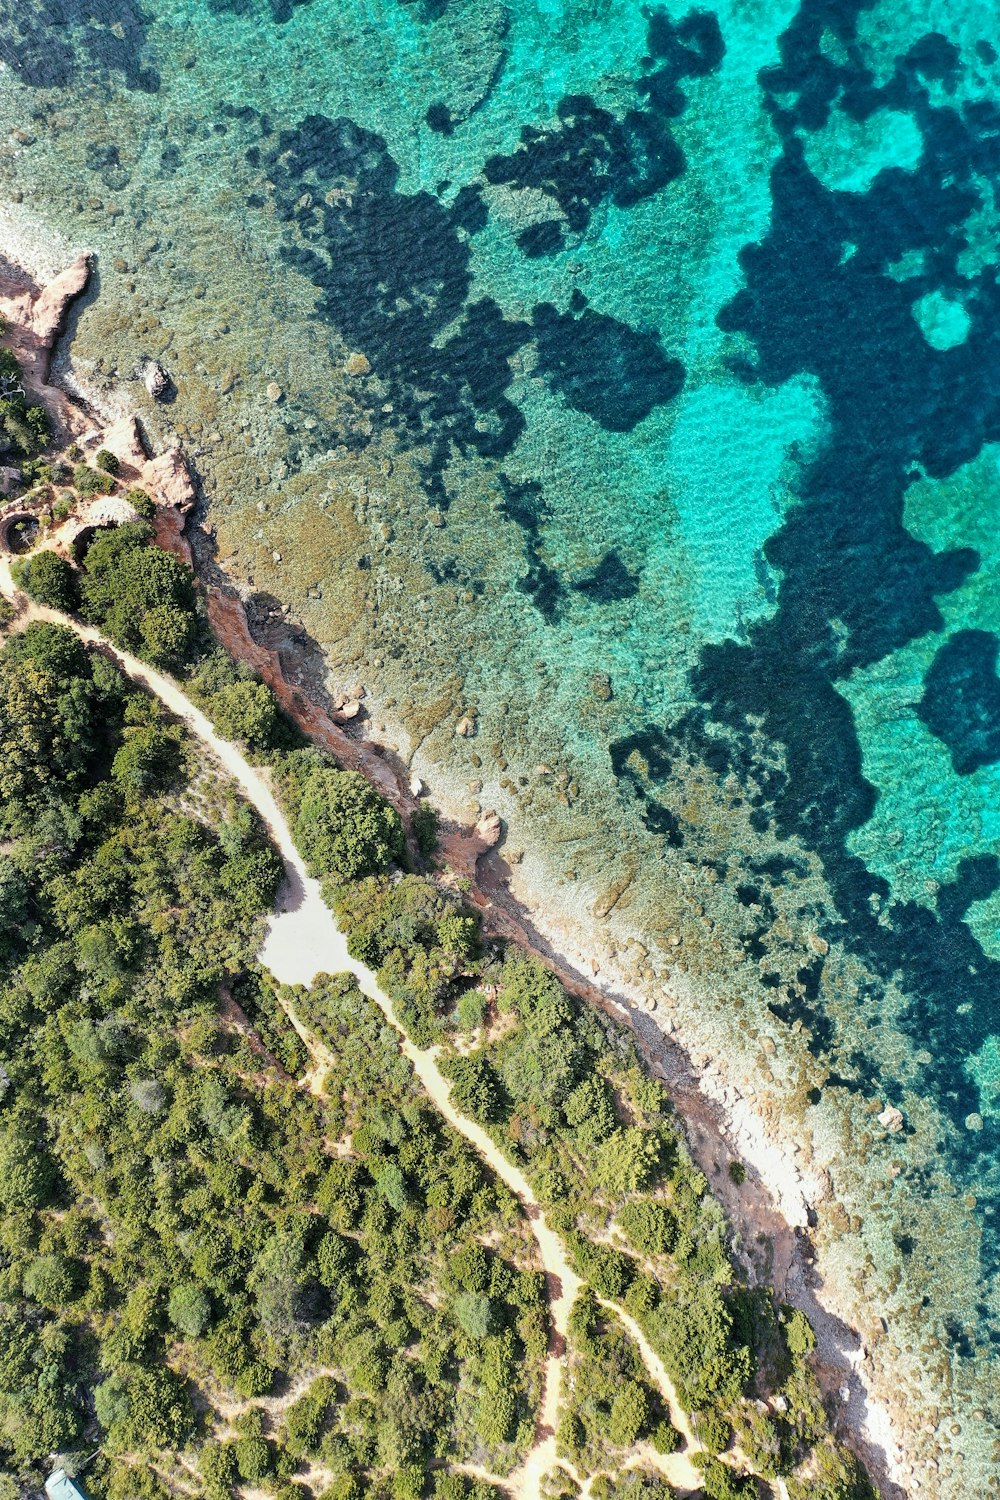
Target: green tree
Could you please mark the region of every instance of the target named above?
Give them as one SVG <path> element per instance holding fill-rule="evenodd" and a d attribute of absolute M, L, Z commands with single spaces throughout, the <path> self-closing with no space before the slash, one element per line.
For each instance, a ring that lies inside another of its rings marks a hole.
<path fill-rule="evenodd" d="M 181 1282 L 172 1289 L 168 1303 L 168 1316 L 172 1324 L 182 1333 L 189 1337 L 196 1338 L 201 1336 L 208 1324 L 211 1312 L 210 1302 L 203 1288 L 196 1282 Z"/>
<path fill-rule="evenodd" d="M 331 876 L 341 882 L 384 871 L 392 860 L 400 858 L 405 847 L 400 817 L 360 773 L 339 770 L 327 763 L 314 767 L 305 784 L 295 823 L 295 837 L 313 875 L 319 877 Z"/>
<path fill-rule="evenodd" d="M 193 1416 L 184 1380 L 171 1370 L 163 1367 L 153 1368 L 132 1364 L 113 1374 L 93 1391 L 95 1412 L 112 1449 L 148 1451 L 155 1448 L 176 1449 L 182 1446 L 192 1430 Z"/>
<path fill-rule="evenodd" d="M 213 695 L 210 704 L 210 713 L 216 728 L 223 737 L 244 743 L 256 750 L 268 749 L 272 744 L 278 724 L 277 704 L 271 691 L 262 681 L 238 681 L 224 687 Z"/>
<path fill-rule="evenodd" d="M 65 612 L 71 612 L 76 608 L 78 600 L 77 574 L 71 565 L 55 551 L 46 549 L 30 557 L 16 560 L 11 569 L 15 583 L 31 597 L 40 603 Z"/>
<path fill-rule="evenodd" d="M 8 1211 L 23 1208 L 39 1208 L 50 1200 L 54 1183 L 54 1171 L 50 1157 L 28 1133 L 26 1127 L 15 1121 L 0 1127 L 0 1208 Z"/>
<path fill-rule="evenodd" d="M 165 789 L 177 780 L 181 765 L 180 747 L 177 736 L 154 725 L 130 731 L 115 755 L 112 765 L 112 779 L 127 796 L 140 796 Z"/>
<path fill-rule="evenodd" d="M 176 558 L 150 543 L 154 531 L 142 520 L 102 532 L 89 547 L 84 561 L 81 588 L 82 607 L 87 617 L 102 625 L 119 645 L 145 655 L 160 665 L 175 666 L 182 662 L 192 646 L 196 633 L 195 592 L 190 570 Z"/>
<path fill-rule="evenodd" d="M 140 639 L 138 648 L 145 657 L 155 664 L 170 667 L 180 666 L 189 654 L 194 640 L 196 625 L 193 612 L 171 602 L 165 601 L 154 605 L 143 615 L 139 628 Z"/>
<path fill-rule="evenodd" d="M 76 1269 L 73 1262 L 65 1256 L 57 1254 L 47 1254 L 36 1257 L 29 1265 L 24 1275 L 23 1288 L 25 1296 L 52 1310 L 58 1310 L 65 1306 L 74 1296 L 77 1284 Z"/>

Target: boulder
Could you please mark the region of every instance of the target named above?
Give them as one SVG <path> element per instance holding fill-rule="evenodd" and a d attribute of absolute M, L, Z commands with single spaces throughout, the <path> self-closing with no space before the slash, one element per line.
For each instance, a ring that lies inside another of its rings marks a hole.
<path fill-rule="evenodd" d="M 189 511 L 195 504 L 196 498 L 193 484 L 186 460 L 182 451 L 175 447 L 145 463 L 141 476 L 142 487 L 159 503 L 174 507 L 183 512 Z"/>
<path fill-rule="evenodd" d="M 10 466 L 0 466 L 0 496 L 11 496 L 18 491 L 22 483 L 22 473 L 20 469 Z"/>
<path fill-rule="evenodd" d="M 478 838 L 488 847 L 494 847 L 499 843 L 503 829 L 502 820 L 496 811 L 491 810 L 484 813 L 477 823 L 475 831 Z"/>
<path fill-rule="evenodd" d="M 153 400 L 162 400 L 166 396 L 171 386 L 170 376 L 159 362 L 151 360 L 146 363 L 143 379 L 148 393 Z"/>
<path fill-rule="evenodd" d="M 898 1133 L 904 1129 L 904 1117 L 900 1110 L 893 1106 L 887 1106 L 878 1116 L 878 1121 L 888 1133 Z"/>

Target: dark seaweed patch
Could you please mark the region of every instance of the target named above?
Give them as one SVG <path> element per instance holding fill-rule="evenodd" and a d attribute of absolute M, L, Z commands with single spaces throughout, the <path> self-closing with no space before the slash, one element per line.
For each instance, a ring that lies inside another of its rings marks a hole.
<path fill-rule="evenodd" d="M 429 105 L 425 115 L 425 122 L 431 130 L 446 136 L 454 134 L 454 122 L 450 108 L 446 103 L 439 101 Z"/>
<path fill-rule="evenodd" d="M 572 586 L 594 603 L 604 604 L 622 601 L 635 597 L 639 590 L 638 576 L 630 572 L 616 552 L 612 551 L 603 557 L 599 565 L 590 576 Z"/>
<path fill-rule="evenodd" d="M 514 482 L 502 473 L 499 478 L 503 496 L 501 513 L 520 527 L 524 535 L 525 573 L 517 582 L 518 590 L 527 595 L 546 620 L 553 623 L 561 617 L 565 600 L 565 591 L 557 573 L 541 557 L 539 548 L 541 528 L 550 513 L 538 481 Z"/>
<path fill-rule="evenodd" d="M 82 71 L 100 76 L 120 73 L 128 87 L 145 92 L 157 92 L 160 81 L 155 71 L 140 64 L 152 17 L 133 0 L 0 0 L 0 60 L 20 82 L 35 88 L 66 89 Z"/>
<path fill-rule="evenodd" d="M 207 0 L 209 11 L 215 14 L 225 14 L 244 15 L 252 12 L 256 7 L 255 0 Z M 301 5 L 311 4 L 311 0 L 267 0 L 272 20 L 277 24 L 283 24 L 290 20 L 296 9 Z"/>
<path fill-rule="evenodd" d="M 679 819 L 656 795 L 655 788 L 666 783 L 673 770 L 678 747 L 672 736 L 654 725 L 612 743 L 609 750 L 613 772 L 619 782 L 633 791 L 640 804 L 642 821 L 649 832 L 663 837 L 671 847 L 680 847 L 684 842 Z"/>
<path fill-rule="evenodd" d="M 651 112 L 629 110 L 621 120 L 583 94 L 562 98 L 556 109 L 558 125 L 549 131 L 527 126 L 522 130 L 521 143 L 513 154 L 491 156 L 484 165 L 487 181 L 519 190 L 533 188 L 556 200 L 571 233 L 583 233 L 596 207 L 607 199 L 619 206 L 631 205 L 659 191 L 683 171 L 684 158 L 669 129 Z"/>
<path fill-rule="evenodd" d="M 85 153 L 85 164 L 87 169 L 98 174 L 103 184 L 114 191 L 121 191 L 131 180 L 130 174 L 122 164 L 117 146 L 110 144 L 100 144 L 92 142 L 88 144 Z"/>
<path fill-rule="evenodd" d="M 725 51 L 717 17 L 707 12 L 691 12 L 675 24 L 663 9 L 650 14 L 648 29 L 649 57 L 644 60 L 644 76 L 635 81 L 637 105 L 618 116 L 584 94 L 563 97 L 556 109 L 556 124 L 547 130 L 525 125 L 516 151 L 488 158 L 483 171 L 488 181 L 518 190 L 532 188 L 546 194 L 558 205 L 569 233 L 579 235 L 587 229 L 594 211 L 605 201 L 627 208 L 659 192 L 684 171 L 684 156 L 670 129 L 670 122 L 682 113 L 688 100 L 679 85 L 682 80 L 700 77 L 718 68 Z M 564 241 L 559 221 L 548 221 L 522 233 L 518 243 L 526 255 L 536 256 L 556 252 Z"/>
<path fill-rule="evenodd" d="M 586 308 L 576 318 L 571 311 L 561 315 L 552 304 L 542 303 L 534 309 L 534 325 L 540 367 L 556 390 L 571 407 L 588 415 L 608 431 L 629 432 L 656 407 L 674 398 L 683 386 L 684 374 L 682 363 L 665 355 L 658 334 L 638 331 L 612 317 Z"/>
<path fill-rule="evenodd" d="M 516 237 L 518 247 L 526 258 L 537 258 L 554 253 L 560 249 L 563 243 L 563 235 L 562 226 L 558 220 L 548 219 L 530 225 Z"/>
<path fill-rule="evenodd" d="M 468 235 L 485 222 L 481 196 L 474 186 L 459 193 L 451 209 L 430 193 L 403 194 L 397 190 L 398 168 L 381 137 L 346 120 L 313 116 L 281 135 L 264 160 L 280 212 L 296 231 L 296 243 L 285 248 L 284 258 L 320 288 L 319 314 L 369 359 L 393 405 L 392 424 L 411 439 L 430 438 L 434 449 L 426 475 L 444 502 L 442 474 L 451 447 L 497 457 L 509 452 L 523 427 L 523 416 L 506 394 L 511 378 L 509 357 L 531 337 L 527 324 L 506 318 L 489 298 L 471 304 Z"/>
<path fill-rule="evenodd" d="M 988 632 L 970 629 L 957 632 L 938 651 L 925 680 L 925 692 L 916 710 L 924 723 L 949 749 L 955 771 L 963 776 L 1000 758 L 1000 683 L 996 671 L 1000 641 Z"/>

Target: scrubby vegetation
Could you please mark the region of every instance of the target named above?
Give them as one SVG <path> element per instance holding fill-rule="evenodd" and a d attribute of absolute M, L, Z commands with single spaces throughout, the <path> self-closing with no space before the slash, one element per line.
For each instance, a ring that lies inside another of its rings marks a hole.
<path fill-rule="evenodd" d="M 19 362 L 9 349 L 0 349 L 0 465 L 28 468 L 48 441 L 49 429 L 45 412 L 40 406 L 30 403 L 26 395 Z M 4 329 L 0 320 L 0 335 Z"/>
<path fill-rule="evenodd" d="M 0 898 L 4 906 L 0 967 L 0 1465 L 37 1484 L 50 1453 L 103 1444 L 91 1486 L 113 1497 L 152 1492 L 142 1456 L 162 1449 L 166 1473 L 184 1450 L 195 1458 L 211 1494 L 242 1478 L 277 1488 L 300 1468 L 321 1470 L 345 1493 L 422 1494 L 436 1456 L 477 1453 L 502 1473 L 530 1439 L 546 1332 L 544 1290 L 517 1207 L 422 1098 L 392 1034 L 352 981 L 332 979 L 307 995 L 279 994 L 253 965 L 262 915 L 271 905 L 280 868 L 251 812 L 195 767 L 193 747 L 107 663 L 58 626 L 32 626 L 0 652 Z M 300 1045 L 270 1056 L 265 1038 L 293 1036 L 280 1002 L 299 1005 L 333 1060 L 321 1099 L 297 1089 L 290 1075 L 306 1063 Z M 303 1392 L 273 1420 L 265 1398 L 292 1379 Z"/>
<path fill-rule="evenodd" d="M 656 1453 L 673 1453 L 682 1441 L 649 1378 L 638 1351 L 613 1312 L 603 1309 L 590 1289 L 577 1298 L 570 1320 L 571 1342 L 567 1369 L 568 1399 L 564 1402 L 558 1435 L 559 1456 L 570 1459 L 579 1474 L 595 1474 L 626 1462 L 638 1441 L 648 1442 Z"/>
<path fill-rule="evenodd" d="M 502 1478 L 531 1444 L 547 1333 L 545 1293 L 533 1241 L 516 1202 L 433 1111 L 378 1010 L 343 976 L 297 992 L 276 987 L 253 960 L 280 868 L 252 813 L 202 770 L 187 738 L 101 658 L 60 627 L 34 626 L 0 655 L 0 1300 L 0 1464 L 35 1483 L 49 1454 L 102 1443 L 94 1478 L 111 1500 L 195 1487 L 208 1498 L 262 1485 L 278 1498 L 462 1499 L 485 1488 L 453 1467 L 457 1460 Z M 271 766 L 295 836 L 360 959 L 374 969 L 415 1043 L 438 1045 L 455 1101 L 526 1174 L 586 1288 L 574 1308 L 559 1443 L 562 1460 L 607 1500 L 666 1500 L 654 1460 L 681 1440 L 616 1307 L 643 1329 L 693 1422 L 706 1496 L 752 1495 L 780 1474 L 792 1499 L 863 1500 L 872 1493 L 855 1460 L 834 1440 L 810 1363 L 812 1338 L 806 1319 L 735 1277 L 721 1213 L 688 1153 L 663 1089 L 643 1067 L 627 1030 L 571 997 L 539 962 L 487 940 L 455 889 L 406 869 L 402 822 L 365 780 L 301 744 L 266 688 L 207 644 L 189 574 L 136 524 L 97 536 L 78 579 L 80 609 L 123 645 L 189 671 L 190 691 L 222 730 Z M 69 584 L 36 555 L 20 574 L 37 595 Z M 288 1019 L 294 1012 L 326 1056 L 322 1079 Z"/>
<path fill-rule="evenodd" d="M 54 551 L 44 549 L 31 556 L 13 560 L 12 575 L 16 584 L 34 599 L 43 604 L 65 612 L 72 612 L 78 607 L 78 576 L 75 569 L 63 558 Z"/>

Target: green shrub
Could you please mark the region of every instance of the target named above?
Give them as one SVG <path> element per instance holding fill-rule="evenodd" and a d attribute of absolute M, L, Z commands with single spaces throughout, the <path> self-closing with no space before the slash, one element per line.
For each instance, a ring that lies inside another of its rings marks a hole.
<path fill-rule="evenodd" d="M 608 1440 L 612 1445 L 623 1448 L 631 1448 L 640 1436 L 647 1422 L 649 1413 L 649 1400 L 647 1390 L 638 1380 L 628 1379 L 620 1383 L 612 1404 L 607 1429 Z"/>
<path fill-rule="evenodd" d="M 746 1180 L 747 1172 L 745 1165 L 741 1160 L 735 1158 L 730 1160 L 728 1167 L 728 1174 L 733 1183 L 738 1186 L 743 1184 Z"/>
<path fill-rule="evenodd" d="M 427 801 L 421 801 L 412 814 L 410 824 L 414 838 L 421 853 L 426 856 L 431 854 L 437 848 L 440 818 L 437 809 Z"/>
<path fill-rule="evenodd" d="M 207 1493 L 211 1500 L 229 1500 L 237 1481 L 238 1475 L 234 1443 L 207 1442 L 199 1455 L 199 1470 L 205 1482 Z"/>
<path fill-rule="evenodd" d="M 244 1436 L 235 1442 L 235 1454 L 240 1476 L 247 1483 L 256 1484 L 263 1480 L 271 1470 L 271 1457 L 268 1443 L 260 1436 Z"/>
<path fill-rule="evenodd" d="M 359 772 L 343 771 L 324 763 L 315 766 L 304 786 L 294 829 L 296 841 L 314 877 L 332 877 L 338 881 L 349 881 L 385 871 L 391 861 L 402 857 L 404 846 L 402 825 L 398 814 Z"/>
<path fill-rule="evenodd" d="M 191 1338 L 196 1338 L 201 1336 L 209 1322 L 211 1310 L 209 1299 L 204 1290 L 197 1282 L 184 1282 L 175 1286 L 171 1291 L 168 1303 L 168 1316 L 172 1324 L 182 1333 Z"/>
<path fill-rule="evenodd" d="M 105 448 L 100 448 L 95 456 L 95 463 L 97 468 L 114 477 L 120 473 L 121 464 L 119 458 L 112 452 Z"/>
<path fill-rule="evenodd" d="M 327 1487 L 320 1492 L 319 1500 L 361 1500 L 363 1492 L 358 1479 L 353 1473 L 345 1472 L 335 1476 Z M 462 1493 L 455 1500 L 464 1500 L 464 1487 Z M 452 1500 L 452 1496 L 444 1496 L 441 1500 Z M 438 1478 L 448 1477 L 439 1474 Z"/>
<path fill-rule="evenodd" d="M 50 1200 L 54 1183 L 54 1172 L 50 1158 L 28 1134 L 12 1122 L 6 1129 L 0 1126 L 0 1209 L 39 1208 Z"/>
<path fill-rule="evenodd" d="M 146 491 L 139 489 L 132 489 L 124 496 L 127 502 L 144 520 L 152 520 L 156 512 L 156 504 Z"/>
<path fill-rule="evenodd" d="M 693 1428 L 702 1446 L 712 1456 L 722 1454 L 729 1446 L 732 1439 L 732 1428 L 728 1421 L 715 1409 L 695 1414 L 693 1421 Z"/>
<path fill-rule="evenodd" d="M 675 1217 L 666 1205 L 656 1200 L 638 1199 L 626 1203 L 616 1217 L 618 1225 L 632 1246 L 642 1254 L 657 1255 L 669 1253 L 674 1247 L 677 1237 L 677 1226 Z"/>
<path fill-rule="evenodd" d="M 25 1296 L 52 1310 L 59 1310 L 72 1300 L 77 1288 L 76 1265 L 66 1257 L 56 1254 L 40 1255 L 30 1263 L 24 1275 L 23 1288 Z"/>
<path fill-rule="evenodd" d="M 32 598 L 44 605 L 66 612 L 71 612 L 77 607 L 78 597 L 77 575 L 75 570 L 63 557 L 48 548 L 27 558 L 15 560 L 11 570 L 15 583 Z"/>
<path fill-rule="evenodd" d="M 73 471 L 72 482 L 79 494 L 85 497 L 91 497 L 101 494 L 110 493 L 114 487 L 114 480 L 105 472 L 92 469 L 85 464 L 78 464 Z"/>
<path fill-rule="evenodd" d="M 759 1493 L 753 1480 L 739 1475 L 730 1467 L 714 1456 L 698 1454 L 693 1457 L 699 1462 L 703 1472 L 702 1487 L 707 1500 L 748 1500 Z"/>
<path fill-rule="evenodd" d="M 660 1138 L 657 1132 L 636 1127 L 615 1129 L 597 1151 L 593 1169 L 595 1182 L 604 1187 L 616 1198 L 644 1189 L 658 1174 L 661 1152 Z"/>
<path fill-rule="evenodd" d="M 681 1433 L 666 1419 L 662 1419 L 654 1424 L 650 1432 L 650 1440 L 656 1452 L 665 1456 L 677 1451 L 682 1445 L 684 1440 Z"/>
<path fill-rule="evenodd" d="M 217 731 L 225 738 L 245 743 L 255 750 L 264 750 L 272 745 L 278 723 L 278 707 L 271 690 L 261 681 L 241 680 L 226 686 L 212 696 L 209 705 L 209 712 Z"/>
<path fill-rule="evenodd" d="M 184 1381 L 168 1368 L 150 1368 L 137 1364 L 130 1364 L 112 1375 L 94 1390 L 94 1406 L 98 1421 L 105 1430 L 108 1446 L 114 1451 L 157 1448 L 176 1449 L 182 1447 L 193 1427 L 193 1416 Z"/>
<path fill-rule="evenodd" d="M 492 1305 L 489 1297 L 472 1291 L 464 1291 L 455 1300 L 455 1312 L 456 1318 L 465 1333 L 474 1340 L 484 1340 L 491 1331 L 492 1313 Z"/>
<path fill-rule="evenodd" d="M 801 1310 L 787 1306 L 782 1309 L 783 1332 L 788 1350 L 793 1358 L 800 1358 L 814 1349 L 816 1344 L 816 1337 L 807 1317 Z"/>

